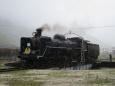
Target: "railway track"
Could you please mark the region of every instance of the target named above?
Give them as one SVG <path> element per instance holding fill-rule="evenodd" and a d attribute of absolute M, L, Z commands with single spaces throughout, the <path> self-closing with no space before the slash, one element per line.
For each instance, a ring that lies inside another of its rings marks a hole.
<path fill-rule="evenodd" d="M 21 70 L 26 70 L 27 69 L 24 65 L 23 67 L 24 63 L 25 62 L 17 61 L 10 61 L 12 62 L 8 62 L 3 65 L 6 67 L 0 67 L 0 72 L 7 72 Z"/>
<path fill-rule="evenodd" d="M 9 67 L 3 67 L 5 68 L 0 68 L 0 72 L 7 72 L 20 70 L 26 70 L 28 68 L 21 68 Z"/>
<path fill-rule="evenodd" d="M 64 63 L 62 66 L 56 66 L 48 65 L 50 66 L 47 65 L 39 67 L 39 66 L 37 67 L 35 66 L 39 64 L 34 65 L 36 64 L 31 64 L 23 62 L 24 61 L 18 61 L 20 62 L 16 61 L 18 62 L 11 62 L 4 64 L 6 67 L 2 67 L 0 68 L 0 72 L 7 72 L 21 70 L 35 69 L 40 69 L 53 70 L 85 70 L 90 69 L 90 66 L 92 66 L 88 64 L 80 65 L 73 65 L 75 64 L 67 66 L 66 64 L 64 67 Z"/>
<path fill-rule="evenodd" d="M 0 67 L 0 72 L 6 72 L 15 71 L 22 70 L 35 69 L 39 69 L 54 70 L 87 70 L 91 69 L 92 65 L 89 64 L 79 65 L 75 65 L 71 66 L 73 65 L 68 66 L 64 66 L 64 65 L 60 67 L 56 66 L 52 67 L 54 66 L 48 66 L 46 65 L 42 67 L 37 66 L 39 67 L 37 67 L 35 66 L 39 64 L 34 65 L 36 64 L 31 64 L 21 61 L 13 61 L 15 62 L 10 62 L 3 64 L 7 67 Z M 97 65 L 98 66 L 103 66 L 101 65 L 106 66 L 106 64 L 108 68 L 108 63 L 110 67 L 112 64 L 112 67 L 115 63 L 113 62 L 112 61 L 110 65 L 109 63 L 110 63 L 109 59 L 103 59 L 105 60 L 101 60 L 101 62 L 97 62 L 95 66 L 94 64 L 93 66 L 95 67 Z M 115 59 L 114 60 L 115 62 Z"/>
<path fill-rule="evenodd" d="M 20 70 L 22 69 L 11 67 L 2 67 L 4 68 L 0 68 L 0 72 L 8 72 L 13 71 Z"/>

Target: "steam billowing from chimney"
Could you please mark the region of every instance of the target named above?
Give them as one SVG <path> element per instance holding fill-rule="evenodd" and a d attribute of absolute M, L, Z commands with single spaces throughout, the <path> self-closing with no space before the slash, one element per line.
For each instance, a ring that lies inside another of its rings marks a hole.
<path fill-rule="evenodd" d="M 42 31 L 46 30 L 50 30 L 50 26 L 48 24 L 44 24 L 43 26 L 42 24 Z"/>
<path fill-rule="evenodd" d="M 73 23 L 69 26 L 65 26 L 57 23 L 58 24 L 51 25 L 53 26 L 46 24 L 45 23 L 42 27 L 43 35 L 49 36 L 53 37 L 53 35 L 59 33 L 57 34 L 62 34 L 69 33 L 71 31 L 73 33 L 80 34 L 78 35 L 85 34 L 89 29 L 79 25 L 75 23 Z"/>

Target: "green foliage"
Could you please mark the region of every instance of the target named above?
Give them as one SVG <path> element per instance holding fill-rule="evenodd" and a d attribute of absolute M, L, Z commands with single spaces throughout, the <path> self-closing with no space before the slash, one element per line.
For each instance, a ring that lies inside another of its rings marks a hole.
<path fill-rule="evenodd" d="M 6 85 L 13 86 L 41 86 L 45 83 L 43 82 L 37 82 L 33 80 L 36 80 L 36 78 L 34 79 L 35 78 L 31 79 L 23 77 L 18 78 L 16 77 L 13 78 L 9 78 L 5 80 L 4 78 L 5 82 L 6 80 Z"/>
<path fill-rule="evenodd" d="M 67 70 L 66 72 L 64 71 L 58 71 L 56 72 L 56 71 L 49 74 L 51 77 L 67 77 Z"/>
<path fill-rule="evenodd" d="M 110 70 L 106 73 L 110 74 L 115 75 L 115 70 Z"/>
<path fill-rule="evenodd" d="M 6 67 L 2 64 L 0 64 L 0 67 Z"/>
<path fill-rule="evenodd" d="M 27 70 L 17 70 L 19 71 L 14 71 L 10 72 L 11 74 L 20 75 L 22 76 L 27 75 L 27 73 L 26 75 Z"/>
<path fill-rule="evenodd" d="M 109 59 L 109 54 L 111 53 L 105 52 L 107 53 L 102 53 L 99 55 L 99 59 Z M 115 54 L 112 54 L 112 58 L 115 58 Z"/>
<path fill-rule="evenodd" d="M 2 74 L 6 74 L 6 75 L 7 78 L 0 79 L 0 82 L 4 82 L 5 80 L 6 85 L 11 86 L 41 86 L 45 83 L 41 81 L 37 82 L 34 80 L 39 80 L 39 78 L 35 77 L 31 78 L 29 77 L 33 75 L 32 74 L 28 74 L 27 71 L 28 70 L 22 70 L 18 71 L 14 71 L 7 73 L 0 73 Z M 8 77 L 7 75 L 9 75 L 9 74 L 13 77 Z"/>
<path fill-rule="evenodd" d="M 89 80 L 88 83 L 91 84 L 104 84 L 113 82 L 113 80 L 111 80 L 111 79 L 107 77 L 103 79 L 101 78 L 99 78 L 98 74 L 93 80 Z"/>
<path fill-rule="evenodd" d="M 44 86 L 42 85 L 48 86 L 46 85 L 51 86 L 56 86 L 54 85 L 64 86 L 76 86 L 76 85 L 80 86 L 84 85 L 82 86 L 106 86 L 104 85 L 110 86 L 114 86 L 115 84 L 115 76 L 114 78 L 115 74 L 115 70 L 87 70 L 77 71 L 79 70 L 75 71 L 77 70 L 71 71 L 60 70 L 54 71 L 56 70 L 28 70 L 30 71 L 26 70 L 21 70 L 19 71 L 15 71 L 3 73 L 0 73 L 1 74 L 0 81 L 1 82 L 6 85 L 11 86 Z"/>
<path fill-rule="evenodd" d="M 45 83 L 43 82 L 36 82 L 32 80 L 24 81 L 26 80 L 13 79 L 11 79 L 6 83 L 10 86 L 41 86 Z"/>

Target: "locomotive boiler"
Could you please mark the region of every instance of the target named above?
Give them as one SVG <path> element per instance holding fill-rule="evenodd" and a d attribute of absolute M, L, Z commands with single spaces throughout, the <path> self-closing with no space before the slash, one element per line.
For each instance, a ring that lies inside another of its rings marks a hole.
<path fill-rule="evenodd" d="M 20 41 L 20 51 L 18 57 L 19 58 L 22 60 L 26 60 L 27 62 L 34 63 L 34 62 L 38 63 L 38 66 L 45 65 L 50 65 L 54 66 L 58 65 L 69 65 L 73 63 L 74 63 L 78 64 L 82 62 L 85 63 L 94 63 L 97 59 L 99 55 L 99 46 L 100 45 L 91 43 L 88 41 L 83 39 L 83 37 L 78 36 L 74 37 L 70 37 L 66 38 L 65 35 L 57 34 L 55 34 L 53 38 L 46 36 L 42 36 L 42 28 L 39 28 L 35 30 L 37 31 L 32 33 L 33 37 L 22 37 Z M 73 33 L 68 33 L 71 34 Z"/>

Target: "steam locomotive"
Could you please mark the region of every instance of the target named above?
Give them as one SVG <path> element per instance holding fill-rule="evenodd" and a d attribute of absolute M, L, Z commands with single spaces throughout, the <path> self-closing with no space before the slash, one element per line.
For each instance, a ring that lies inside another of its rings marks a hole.
<path fill-rule="evenodd" d="M 79 36 L 67 38 L 66 39 L 65 35 L 57 34 L 55 34 L 53 38 L 45 36 L 42 36 L 42 28 L 39 28 L 35 30 L 37 31 L 32 33 L 33 37 L 22 37 L 20 41 L 20 51 L 18 57 L 19 58 L 28 62 L 33 63 L 35 62 L 38 63 L 38 66 L 45 65 L 45 66 L 49 65 L 49 64 L 53 66 L 60 65 L 71 65 L 73 63 L 78 64 L 82 62 L 85 63 L 94 63 L 97 59 L 99 55 L 99 45 L 97 44 L 90 43 L 89 41 L 82 39 L 84 38 Z M 73 33 L 69 33 L 67 34 L 71 34 Z"/>

